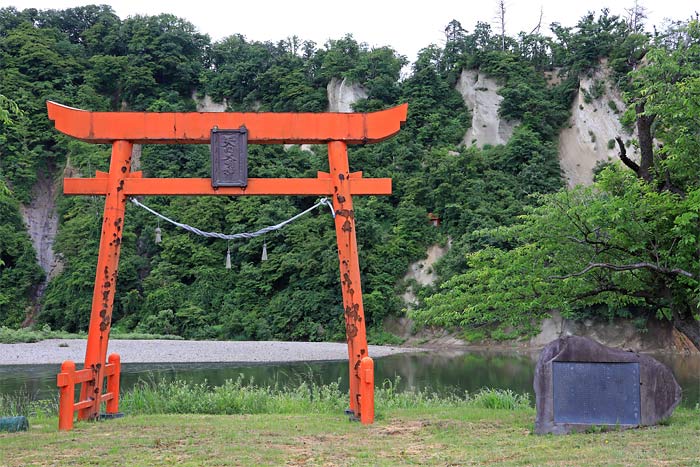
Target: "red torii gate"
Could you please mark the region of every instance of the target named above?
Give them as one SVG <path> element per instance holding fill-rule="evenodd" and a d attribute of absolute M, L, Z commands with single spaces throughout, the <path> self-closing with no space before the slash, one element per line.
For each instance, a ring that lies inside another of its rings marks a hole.
<path fill-rule="evenodd" d="M 346 145 L 378 143 L 395 135 L 406 120 L 408 104 L 373 113 L 160 113 L 138 112 L 90 112 L 47 101 L 48 115 L 60 132 L 86 142 L 113 144 L 109 173 L 97 172 L 95 178 L 64 178 L 64 195 L 105 195 L 105 204 L 84 367 L 76 372 L 74 362 L 65 361 L 56 382 L 61 389 L 58 429 L 71 430 L 74 412 L 78 410 L 78 420 L 99 418 L 101 402 L 107 402 L 107 414 L 118 412 L 120 362 L 117 354 L 111 354 L 107 365 L 107 352 L 127 196 L 144 195 L 329 195 L 333 201 L 348 349 L 350 411 L 365 424 L 372 424 L 374 417 L 374 364 L 368 354 L 356 238 L 352 195 L 391 195 L 391 179 L 364 179 L 361 172 L 350 173 Z M 211 178 L 143 178 L 142 172 L 131 172 L 132 144 L 209 144 L 213 130 L 246 128 L 249 143 L 266 144 L 327 144 L 330 173 L 319 172 L 317 178 L 248 179 L 246 186 L 212 186 Z M 74 386 L 82 382 L 80 401 L 74 404 Z M 107 392 L 103 394 L 103 381 L 107 376 Z"/>

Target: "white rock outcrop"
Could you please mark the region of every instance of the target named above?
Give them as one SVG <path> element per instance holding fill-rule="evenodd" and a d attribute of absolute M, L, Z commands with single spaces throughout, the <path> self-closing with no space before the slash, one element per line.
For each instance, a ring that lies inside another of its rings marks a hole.
<path fill-rule="evenodd" d="M 313 145 L 307 144 L 298 145 L 290 144 L 284 144 L 283 146 L 285 150 L 286 151 L 287 151 L 294 147 L 297 147 L 302 151 L 313 153 L 312 146 Z"/>
<path fill-rule="evenodd" d="M 359 84 L 350 82 L 345 78 L 341 79 L 333 77 L 327 86 L 327 94 L 329 105 L 329 112 L 339 112 L 344 113 L 353 112 L 352 105 L 362 99 L 366 99 L 368 96 L 367 90 Z"/>
<path fill-rule="evenodd" d="M 196 108 L 198 112 L 225 112 L 228 106 L 226 99 L 220 103 L 214 102 L 210 95 L 205 95 L 202 99 L 198 98 L 196 91 L 194 91 L 192 97 L 196 104 Z"/>
<path fill-rule="evenodd" d="M 479 147 L 486 145 L 497 145 L 506 144 L 512 135 L 517 122 L 507 121 L 501 118 L 498 113 L 500 104 L 504 98 L 497 93 L 501 86 L 493 79 L 476 70 L 468 70 L 464 69 L 461 74 L 455 86 L 472 115 L 471 127 L 467 131 L 463 140 L 464 144 L 468 146 L 475 145 Z"/>
<path fill-rule="evenodd" d="M 619 136 L 626 142 L 637 137 L 623 128 L 619 119 L 625 107 L 618 89 L 610 84 L 610 71 L 603 60 L 595 73 L 581 78 L 578 93 L 572 105 L 569 125 L 560 132 L 558 149 L 561 169 L 570 188 L 580 184 L 589 185 L 593 180 L 593 169 L 599 161 L 605 162 L 619 159 L 617 144 L 613 144 L 615 137 Z M 630 158 L 638 160 L 639 154 L 634 145 L 627 147 L 627 153 Z"/>
<path fill-rule="evenodd" d="M 404 277 L 404 281 L 415 280 L 420 286 L 433 285 L 437 280 L 437 275 L 433 269 L 433 265 L 448 252 L 451 246 L 451 240 L 448 240 L 447 246 L 442 246 L 435 244 L 429 247 L 426 254 L 426 258 L 413 263 Z M 417 304 L 417 298 L 413 289 L 409 287 L 402 297 L 404 302 L 409 306 Z"/>

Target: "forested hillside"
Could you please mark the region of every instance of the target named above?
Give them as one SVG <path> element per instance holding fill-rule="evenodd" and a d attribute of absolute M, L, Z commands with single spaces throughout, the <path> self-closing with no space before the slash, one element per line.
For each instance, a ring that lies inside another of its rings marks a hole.
<path fill-rule="evenodd" d="M 46 115 L 46 99 L 89 110 L 193 111 L 205 95 L 235 111 L 327 111 L 327 84 L 335 77 L 362 85 L 369 96 L 353 105 L 356 111 L 371 111 L 409 102 L 408 123 L 397 137 L 378 145 L 350 148 L 350 169 L 393 179 L 394 195 L 356 199 L 358 239 L 370 340 L 389 338 L 381 329 L 383 317 L 402 313 L 403 274 L 432 244 L 453 241 L 449 254 L 436 266 L 443 287 L 419 289 L 420 304 L 413 315 L 419 322 L 444 326 L 489 327 L 497 337 L 516 324 L 518 330 L 554 307 L 574 316 L 590 314 L 656 316 L 690 324 L 698 310 L 698 179 L 698 81 L 700 50 L 697 23 L 679 23 L 653 36 L 642 33 L 641 24 L 604 12 L 585 16 L 574 26 L 553 25 L 554 37 L 524 32 L 513 38 L 495 34 L 486 22 L 467 32 L 456 20 L 446 26 L 444 46 L 426 45 L 406 74 L 407 60 L 389 47 L 370 48 L 348 35 L 320 45 L 295 37 L 259 43 L 236 34 L 214 43 L 187 21 L 170 15 L 118 18 L 107 5 L 60 10 L 0 9 L 0 107 L 0 325 L 16 326 L 32 322 L 73 331 L 87 328 L 102 210 L 101 198 L 56 196 L 59 228 L 54 247 L 60 266 L 51 271 L 47 287 L 19 213 L 37 196 L 38 181 L 60 182 L 65 174 L 88 177 L 108 168 L 109 148 L 81 143 L 56 133 Z M 189 338 L 342 340 L 344 330 L 333 223 L 327 210 L 319 210 L 264 238 L 230 242 L 232 269 L 224 269 L 227 242 L 200 238 L 161 223 L 163 242 L 155 243 L 156 218 L 131 204 L 127 211 L 113 320 L 117 329 L 176 334 Z M 607 57 L 617 86 L 628 92 L 627 125 L 638 127 L 641 159 L 601 170 L 597 186 L 563 192 L 556 142 L 582 75 L 591 72 Z M 285 220 L 317 201 L 307 197 L 148 197 L 142 201 L 173 219 L 213 232 L 248 232 Z M 455 86 L 462 69 L 477 69 L 500 83 L 500 116 L 517 124 L 507 145 L 478 147 L 460 144 L 472 120 Z M 326 148 L 249 146 L 250 177 L 311 177 L 327 169 Z M 210 172 L 208 146 L 143 146 L 138 162 L 146 177 L 208 177 Z M 428 212 L 441 216 L 440 229 L 429 224 Z M 555 72 L 560 79 L 548 83 L 544 72 Z M 263 241 L 267 244 L 269 260 L 261 261 Z M 651 142 L 654 135 L 665 144 L 661 150 Z"/>

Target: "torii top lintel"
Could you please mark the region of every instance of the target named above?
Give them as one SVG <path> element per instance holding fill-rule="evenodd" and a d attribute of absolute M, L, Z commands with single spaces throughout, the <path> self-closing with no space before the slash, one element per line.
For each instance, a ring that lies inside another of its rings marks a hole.
<path fill-rule="evenodd" d="M 63 133 L 89 143 L 110 143 L 119 139 L 141 144 L 209 144 L 211 130 L 215 127 L 222 129 L 235 129 L 244 125 L 248 131 L 248 142 L 258 144 L 318 144 L 338 141 L 353 144 L 378 143 L 398 133 L 402 123 L 406 121 L 408 104 L 403 104 L 386 110 L 368 113 L 240 113 L 218 112 L 159 113 L 153 112 L 93 112 L 69 107 L 47 100 L 48 118 L 54 121 L 56 129 Z"/>

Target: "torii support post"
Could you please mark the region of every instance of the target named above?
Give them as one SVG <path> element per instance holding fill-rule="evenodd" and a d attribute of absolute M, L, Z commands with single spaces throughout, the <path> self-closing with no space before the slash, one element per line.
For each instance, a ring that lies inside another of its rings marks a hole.
<path fill-rule="evenodd" d="M 391 179 L 362 179 L 362 172 L 349 173 L 347 144 L 371 144 L 390 138 L 398 132 L 407 115 L 407 104 L 383 111 L 364 114 L 360 113 L 157 113 L 135 112 L 88 112 L 47 101 L 49 118 L 55 122 L 56 129 L 68 135 L 89 143 L 109 143 L 113 146 L 109 173 L 98 172 L 95 178 L 64 179 L 64 193 L 68 195 L 102 195 L 106 197 L 84 368 L 80 370 L 82 386 L 80 402 L 70 408 L 79 408 L 79 419 L 93 419 L 99 416 L 101 403 L 107 401 L 107 412 L 113 413 L 118 410 L 118 374 L 108 382 L 107 394 L 102 394 L 113 304 L 127 197 L 139 195 L 319 195 L 332 196 L 336 217 L 335 222 L 349 358 L 350 411 L 365 424 L 373 423 L 374 416 L 374 363 L 368 355 L 352 195 L 391 195 Z M 247 127 L 249 144 L 328 144 L 330 173 L 319 172 L 317 178 L 297 179 L 249 179 L 246 187 L 212 187 L 211 179 L 180 178 L 176 179 L 144 179 L 140 172 L 131 172 L 131 153 L 133 144 L 209 144 L 211 129 L 235 129 L 242 126 Z M 60 413 L 61 429 L 68 429 L 68 413 Z M 59 387 L 67 387 L 63 372 L 59 377 Z M 109 365 L 107 372 L 111 375 L 113 371 Z"/>
<path fill-rule="evenodd" d="M 363 402 L 368 398 L 365 385 L 361 384 L 362 377 L 360 369 L 362 360 L 368 356 L 366 333 L 357 248 L 354 211 L 352 201 L 352 193 L 350 188 L 351 178 L 348 161 L 346 144 L 342 142 L 333 142 L 328 144 L 328 153 L 331 179 L 333 184 L 333 203 L 336 214 L 335 225 L 339 259 L 342 291 L 349 359 L 349 375 L 350 411 L 364 423 L 369 424 L 373 422 L 374 414 L 365 409 Z M 374 388 L 372 377 L 371 387 Z"/>
<path fill-rule="evenodd" d="M 93 399 L 95 403 L 79 411 L 78 420 L 93 419 L 99 415 L 104 374 L 117 276 L 125 213 L 126 199 L 124 192 L 124 184 L 131 171 L 132 142 L 119 140 L 113 143 L 108 177 L 98 258 L 93 294 L 84 368 L 92 370 L 94 377 L 82 384 L 80 400 Z"/>

